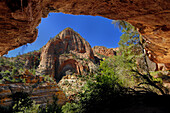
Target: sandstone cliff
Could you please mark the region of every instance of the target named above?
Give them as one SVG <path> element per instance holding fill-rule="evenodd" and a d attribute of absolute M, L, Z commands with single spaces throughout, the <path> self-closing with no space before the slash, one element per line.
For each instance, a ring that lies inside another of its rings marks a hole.
<path fill-rule="evenodd" d="M 65 79 L 68 75 L 72 80 L 74 76 L 75 78 L 75 84 L 82 84 L 78 87 L 80 87 L 79 91 L 85 82 L 80 82 L 81 80 L 73 75 L 75 73 L 76 76 L 82 75 L 85 76 L 91 72 L 96 68 L 94 55 L 91 47 L 89 43 L 77 33 L 70 28 L 66 28 L 66 29 L 59 33 L 56 37 L 52 39 L 39 51 L 35 51 L 12 58 L 0 57 L 0 84 L 0 97 L 1 101 L 0 105 L 6 106 L 11 105 L 12 99 L 8 96 L 17 92 L 25 92 L 30 94 L 32 99 L 36 101 L 36 103 L 41 104 L 46 104 L 47 100 L 51 102 L 54 94 L 58 96 L 59 100 L 57 103 L 62 104 L 67 101 L 64 92 L 59 88 L 63 88 L 65 83 Z M 44 80 L 49 79 L 48 75 L 53 78 L 54 77 L 57 79 L 49 82 Z M 69 96 L 76 93 L 67 91 L 69 92 L 65 93 Z M 58 81 L 63 78 L 58 85 L 56 82 L 56 80 Z M 37 75 L 33 73 L 37 68 Z M 38 70 L 37 65 L 39 65 Z M 24 72 L 22 71 L 27 70 Z"/>
<path fill-rule="evenodd" d="M 107 48 L 103 46 L 94 46 L 93 49 L 94 55 L 99 58 L 102 59 L 103 57 L 107 57 L 114 56 L 118 53 L 116 52 L 117 50 L 116 51 L 117 47 L 116 49 L 114 48 Z"/>
<path fill-rule="evenodd" d="M 25 79 L 25 83 L 22 82 L 16 83 L 6 81 L 4 84 L 0 84 L 0 106 L 10 106 L 12 103 L 13 102 L 11 97 L 10 96 L 14 94 L 19 92 L 28 93 L 30 95 L 31 99 L 35 101 L 37 105 L 38 104 L 47 104 L 48 100 L 51 103 L 53 100 L 53 96 L 55 95 L 59 98 L 58 103 L 60 105 L 66 104 L 64 103 L 68 100 L 67 99 L 65 95 L 61 89 L 58 86 L 55 81 L 44 81 L 45 78 L 40 76 L 27 75 L 29 74 L 27 73 L 21 76 L 22 79 Z M 17 79 L 18 77 L 16 76 L 15 78 Z"/>
<path fill-rule="evenodd" d="M 50 75 L 54 76 L 57 80 L 60 80 L 64 75 L 76 73 L 79 74 L 85 74 L 85 72 L 90 71 L 92 71 L 95 66 L 94 63 L 94 57 L 92 49 L 89 43 L 84 39 L 77 33 L 70 28 L 66 28 L 61 32 L 54 38 L 49 41 L 42 49 L 41 54 L 41 59 L 39 67 L 37 71 L 37 74 L 41 74 Z"/>

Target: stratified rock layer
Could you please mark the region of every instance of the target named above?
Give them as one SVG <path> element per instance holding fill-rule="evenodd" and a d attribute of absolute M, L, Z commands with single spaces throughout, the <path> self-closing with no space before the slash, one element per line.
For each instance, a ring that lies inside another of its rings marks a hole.
<path fill-rule="evenodd" d="M 49 41 L 42 49 L 41 54 L 41 59 L 39 67 L 37 71 L 37 74 L 53 75 L 52 76 L 56 77 L 57 81 L 59 81 L 63 76 L 75 73 L 80 74 L 84 74 L 84 72 L 90 71 L 93 69 L 94 65 L 94 57 L 92 49 L 89 43 L 77 33 L 70 28 L 67 28 L 64 30 L 54 38 Z"/>
<path fill-rule="evenodd" d="M 38 104 L 47 104 L 47 102 L 51 102 L 50 103 L 53 101 L 53 97 L 55 94 L 58 98 L 58 102 L 56 102 L 60 105 L 62 105 L 66 103 L 66 101 L 68 101 L 65 95 L 61 89 L 58 86 L 56 82 L 43 82 L 44 80 L 44 78 L 39 76 L 27 75 L 23 75 L 23 77 L 21 77 L 26 79 L 25 83 L 11 83 L 11 82 L 3 84 L 0 84 L 0 105 L 3 106 L 9 106 L 13 103 L 12 98 L 10 98 L 11 95 L 17 93 L 17 92 L 21 92 L 28 93 L 30 95 L 31 99 L 35 101 L 37 105 Z"/>
<path fill-rule="evenodd" d="M 170 63 L 170 6 L 170 0 L 87 0 L 29 0 L 1 0 L 0 3 L 0 53 L 1 55 L 5 54 L 9 51 L 27 43 L 32 43 L 36 39 L 38 31 L 36 28 L 41 21 L 41 17 L 47 17 L 49 12 L 61 12 L 69 14 L 80 15 L 85 15 L 102 16 L 111 19 L 115 19 L 124 20 L 129 22 L 139 29 L 139 31 L 144 37 L 147 41 L 149 45 L 145 48 L 150 52 L 151 60 L 157 63 Z"/>

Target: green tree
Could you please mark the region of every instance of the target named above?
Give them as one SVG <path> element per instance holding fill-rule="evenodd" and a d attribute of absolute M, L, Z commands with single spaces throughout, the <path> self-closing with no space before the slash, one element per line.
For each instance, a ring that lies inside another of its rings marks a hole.
<path fill-rule="evenodd" d="M 17 69 L 14 67 L 12 70 L 12 71 L 11 75 L 14 76 L 17 74 Z"/>
<path fill-rule="evenodd" d="M 118 28 L 121 28 L 123 33 L 121 37 L 120 36 L 121 40 L 119 41 L 120 49 L 119 47 L 121 55 L 125 60 L 126 58 L 126 63 L 128 62 L 134 65 L 135 66 L 130 66 L 130 69 L 128 69 L 132 72 L 135 72 L 135 75 L 140 76 L 143 82 L 138 85 L 146 84 L 154 87 L 160 91 L 163 95 L 165 94 L 163 90 L 157 85 L 156 86 L 156 81 L 154 81 L 153 77 L 150 75 L 149 68 L 147 63 L 145 49 L 144 51 L 145 41 L 143 39 L 142 35 L 138 32 L 136 28 L 129 23 L 124 21 L 118 20 L 116 21 L 113 22 L 113 23 L 121 27 Z M 138 70 L 135 65 L 136 63 L 136 59 L 140 57 L 140 58 L 142 57 L 144 61 L 144 69 L 142 70 L 146 71 L 143 73 Z"/>
<path fill-rule="evenodd" d="M 117 103 L 117 100 L 121 98 L 121 96 L 128 94 L 131 90 L 132 89 L 128 88 L 122 78 L 117 75 L 116 68 L 115 70 L 116 65 L 114 65 L 114 60 L 112 57 L 101 62 L 99 67 L 99 71 L 94 75 L 95 79 L 93 81 L 89 80 L 88 80 L 86 85 L 85 85 L 82 93 L 80 93 L 77 95 L 79 99 L 71 103 L 68 103 L 62 107 L 62 111 L 65 113 L 84 113 L 101 112 L 103 109 L 108 107 L 111 108 L 109 105 L 113 105 Z M 119 101 L 122 106 L 125 103 L 121 104 L 121 101 Z M 113 102 L 113 100 L 116 101 L 116 102 Z M 105 103 L 105 105 L 102 104 Z"/>
<path fill-rule="evenodd" d="M 2 57 L 0 57 L 0 66 L 2 66 L 6 63 L 4 63 L 4 58 Z"/>

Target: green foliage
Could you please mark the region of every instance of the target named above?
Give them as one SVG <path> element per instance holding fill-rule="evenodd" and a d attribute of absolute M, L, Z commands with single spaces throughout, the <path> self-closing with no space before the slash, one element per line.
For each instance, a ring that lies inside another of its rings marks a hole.
<path fill-rule="evenodd" d="M 104 75 L 108 75 L 113 78 L 111 79 L 117 80 L 118 83 L 123 86 L 130 87 L 134 86 L 135 83 L 133 75 L 135 75 L 133 74 L 135 73 L 130 70 L 136 68 L 136 63 L 132 63 L 132 61 L 130 60 L 128 60 L 122 56 L 115 56 L 111 58 L 109 58 L 105 60 L 100 63 L 100 68 L 102 71 L 100 72 Z"/>
<path fill-rule="evenodd" d="M 101 108 L 109 107 L 107 106 L 111 104 L 116 104 L 116 102 L 112 102 L 112 100 L 120 99 L 123 95 L 127 95 L 128 94 L 130 89 L 128 88 L 134 86 L 134 79 L 133 74 L 137 74 L 131 70 L 136 70 L 136 60 L 134 56 L 136 53 L 136 45 L 139 34 L 132 32 L 131 28 L 135 29 L 133 28 L 135 27 L 131 27 L 130 24 L 125 24 L 127 28 L 123 30 L 124 34 L 121 38 L 120 45 L 120 53 L 123 55 L 112 57 L 114 58 L 108 58 L 103 61 L 100 62 L 99 70 L 95 76 L 96 77 L 94 81 L 87 81 L 87 83 L 84 87 L 84 91 L 77 96 L 79 96 L 79 100 L 65 105 L 61 108 L 64 113 L 67 113 L 67 111 L 78 113 L 91 112 L 99 112 L 103 110 Z M 121 107 L 124 105 L 123 103 Z M 121 102 L 118 103 L 121 104 Z M 105 103 L 105 105 L 102 104 Z"/>
<path fill-rule="evenodd" d="M 78 95 L 79 100 L 75 101 L 71 103 L 68 103 L 62 107 L 62 111 L 65 113 L 82 113 L 98 112 L 102 110 L 101 108 L 104 108 L 103 103 L 107 103 L 106 104 L 105 108 L 108 104 L 108 102 L 111 102 L 110 99 L 112 100 L 113 99 L 122 95 L 123 95 L 127 94 L 128 90 L 124 85 L 125 85 L 120 77 L 116 75 L 115 66 L 111 63 L 114 61 L 110 61 L 113 59 L 109 59 L 101 62 L 100 65 L 98 73 L 97 72 L 95 76 L 94 74 L 95 80 L 88 80 L 84 87 L 83 92 L 78 94 L 77 97 Z"/>
<path fill-rule="evenodd" d="M 134 26 L 133 27 L 130 23 L 124 22 L 126 21 L 116 20 L 118 21 L 113 21 L 114 24 L 118 25 L 120 29 L 121 29 L 123 34 L 122 35 L 120 38 L 121 40 L 119 42 L 119 53 L 121 53 L 121 55 L 117 56 L 114 57 L 114 64 L 116 68 L 117 75 L 124 78 L 125 77 L 129 78 L 132 82 L 134 78 L 134 77 L 139 78 L 140 78 L 138 74 L 137 73 L 132 71 L 133 70 L 138 70 L 136 60 L 143 57 L 142 49 L 139 44 L 140 40 L 140 35 Z M 132 86 L 135 84 L 131 82 Z M 125 81 L 124 82 L 125 84 Z"/>
<path fill-rule="evenodd" d="M 32 107 L 33 102 L 30 97 L 28 93 L 22 92 L 17 92 L 13 94 L 12 93 L 11 97 L 14 103 L 12 108 L 13 110 L 13 112 L 24 112 L 26 108 L 27 109 L 28 109 Z"/>
<path fill-rule="evenodd" d="M 0 106 L 0 111 L 3 113 L 38 113 L 40 105 L 36 104 L 34 104 L 36 103 L 32 101 L 29 94 L 24 92 L 17 92 L 13 94 L 9 97 L 12 97 L 13 102 L 12 106 L 4 107 Z"/>
<path fill-rule="evenodd" d="M 13 105 L 8 107 L 4 107 L 0 106 L 0 111 L 3 113 L 61 113 L 61 108 L 62 107 L 58 106 L 57 101 L 57 99 L 58 101 L 57 96 L 53 96 L 53 101 L 50 105 L 49 101 L 46 106 L 40 106 L 39 104 L 35 104 L 35 102 L 31 100 L 30 95 L 28 93 L 22 92 L 17 92 L 13 94 L 9 97 L 11 97 L 13 101 Z"/>
<path fill-rule="evenodd" d="M 26 107 L 20 108 L 25 111 L 24 112 L 25 113 L 38 113 L 40 105 L 34 103 L 36 102 L 33 101 L 32 107 L 28 107 L 30 108 Z M 23 113 L 23 112 L 19 112 L 22 113 Z"/>
<path fill-rule="evenodd" d="M 0 66 L 1 66 L 5 65 L 4 58 L 0 57 Z"/>
<path fill-rule="evenodd" d="M 66 113 L 70 111 L 70 113 L 74 112 L 75 113 L 88 113 L 106 111 L 102 109 L 105 108 L 110 108 L 114 107 L 114 109 L 119 109 L 126 106 L 130 104 L 131 100 L 130 100 L 129 96 L 136 95 L 136 92 L 139 92 L 133 89 L 137 83 L 142 84 L 146 84 L 143 86 L 153 86 L 161 91 L 162 95 L 163 94 L 161 89 L 154 83 L 160 80 L 158 80 L 153 79 L 148 72 L 148 70 L 145 71 L 145 73 L 141 73 L 137 68 L 136 59 L 141 57 L 145 59 L 145 55 L 143 53 L 143 47 L 141 37 L 134 26 L 124 21 L 116 21 L 116 23 L 118 22 L 119 27 L 122 29 L 123 35 L 120 37 L 121 39 L 119 43 L 120 47 L 119 48 L 119 53 L 121 53 L 121 55 L 106 59 L 100 63 L 99 70 L 94 81 L 88 81 L 86 85 L 84 86 L 84 90 L 83 92 L 78 94 L 79 100 L 68 103 L 62 107 L 62 112 Z M 149 87 L 142 87 L 147 93 Z M 148 63 L 144 64 L 145 69 L 147 69 L 147 64 Z"/>
<path fill-rule="evenodd" d="M 8 76 L 12 73 L 8 70 L 4 71 L 6 72 L 3 71 L 1 72 L 2 76 Z"/>
<path fill-rule="evenodd" d="M 78 107 L 79 107 L 78 104 L 74 103 L 67 103 L 63 106 L 62 107 L 62 112 L 65 113 L 75 113 L 79 112 Z"/>
<path fill-rule="evenodd" d="M 128 23 L 124 21 L 117 21 L 113 23 L 118 23 L 118 25 L 122 26 L 122 29 L 123 35 L 120 37 L 121 39 L 119 43 L 120 47 L 120 53 L 123 55 L 120 55 L 126 59 L 126 60 L 132 64 L 135 64 L 137 58 L 143 58 L 144 62 L 142 67 L 143 67 L 144 72 L 140 72 L 139 69 L 134 67 L 130 66 L 131 67 L 130 71 L 135 73 L 135 77 L 137 77 L 141 79 L 142 83 L 139 83 L 139 85 L 141 85 L 145 84 L 146 85 L 142 87 L 148 86 L 147 87 L 147 88 L 151 88 L 149 87 L 152 86 L 160 91 L 163 95 L 165 94 L 163 90 L 157 85 L 153 78 L 150 74 L 148 65 L 146 59 L 146 55 L 144 51 L 144 47 L 145 43 L 142 36 L 140 35 L 135 27 Z M 144 89 L 146 89 L 145 87 Z"/>
<path fill-rule="evenodd" d="M 11 73 L 9 70 L 4 71 L 6 72 L 2 71 L 0 72 L 1 78 L 0 83 L 5 83 L 5 81 L 17 83 L 18 82 L 23 82 L 23 81 L 20 77 L 16 78 L 13 76 L 17 76 L 16 73 L 17 70 L 15 69 L 13 69 Z"/>
<path fill-rule="evenodd" d="M 54 82 L 54 78 L 49 75 L 40 75 L 44 78 L 44 81 L 48 82 L 46 81 L 53 82 Z"/>
<path fill-rule="evenodd" d="M 130 24 L 126 22 L 122 22 L 126 25 L 123 25 L 122 33 L 123 33 L 121 37 L 120 38 L 121 40 L 119 42 L 119 50 L 122 56 L 126 57 L 129 60 L 135 60 L 136 58 L 141 56 L 142 54 L 142 49 L 139 45 L 138 43 L 140 42 L 140 35 L 136 29 L 135 28 L 135 27 Z"/>
<path fill-rule="evenodd" d="M 58 106 L 57 101 L 58 100 L 57 96 L 53 96 L 53 100 L 52 104 L 49 103 L 49 101 L 45 107 L 41 107 L 38 112 L 39 113 L 60 113 L 61 112 L 61 108 L 62 107 Z"/>
<path fill-rule="evenodd" d="M 15 68 L 19 70 L 20 68 L 24 69 L 23 68 L 25 64 L 26 63 L 19 59 L 21 58 L 17 57 L 16 57 L 13 62 L 14 62 L 13 66 L 14 64 L 13 68 Z"/>
<path fill-rule="evenodd" d="M 17 74 L 17 69 L 14 67 L 12 70 L 11 76 L 12 75 L 13 76 Z"/>
<path fill-rule="evenodd" d="M 26 61 L 29 61 L 28 65 L 30 69 L 28 70 L 35 75 L 36 73 L 36 68 L 38 67 L 40 60 L 40 55 L 39 51 L 34 51 L 23 55 L 19 55 L 16 57 L 10 58 L 4 57 L 0 57 L 0 83 L 5 83 L 6 81 L 9 82 L 23 82 L 25 81 L 21 79 L 20 74 L 21 76 L 24 72 L 25 68 L 24 69 Z"/>
<path fill-rule="evenodd" d="M 86 58 L 82 59 L 87 62 L 88 61 L 90 60 Z"/>
<path fill-rule="evenodd" d="M 34 75 L 36 75 L 36 69 L 34 68 L 30 69 L 29 68 L 29 72 L 30 72 Z"/>

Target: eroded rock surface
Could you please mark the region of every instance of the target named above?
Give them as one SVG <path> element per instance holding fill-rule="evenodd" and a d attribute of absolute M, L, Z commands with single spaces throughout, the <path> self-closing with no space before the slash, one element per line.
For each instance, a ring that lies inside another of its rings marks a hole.
<path fill-rule="evenodd" d="M 116 52 L 117 50 L 116 49 L 118 48 L 107 48 L 103 46 L 94 46 L 93 49 L 94 55 L 101 59 L 104 57 L 109 57 L 114 56 L 118 53 Z"/>
<path fill-rule="evenodd" d="M 105 17 L 111 19 L 115 19 L 124 20 L 129 22 L 139 29 L 139 31 L 144 37 L 147 40 L 148 44 L 146 48 L 150 52 L 151 60 L 157 63 L 170 63 L 170 6 L 170 0 L 87 0 L 29 0 L 1 0 L 0 3 L 0 53 L 1 55 L 5 54 L 9 51 L 27 43 L 32 43 L 36 39 L 38 31 L 36 28 L 41 21 L 41 17 L 47 17 L 49 12 L 61 12 L 69 14 L 80 15 L 91 15 L 96 16 L 96 15 Z"/>
<path fill-rule="evenodd" d="M 44 81 L 44 77 L 39 76 L 27 75 L 25 75 L 29 73 L 27 73 L 23 75 L 22 78 L 25 79 L 25 83 L 17 83 L 7 82 L 7 80 L 5 84 L 0 84 L 0 105 L 3 106 L 9 106 L 13 103 L 12 98 L 10 98 L 10 96 L 18 92 L 22 92 L 27 93 L 30 95 L 31 99 L 35 101 L 37 105 L 38 104 L 47 104 L 47 102 L 51 102 L 50 103 L 53 101 L 53 97 L 55 94 L 58 98 L 59 99 L 57 103 L 60 105 L 62 105 L 66 103 L 68 101 L 65 95 L 61 89 L 60 89 L 55 81 L 54 82 L 50 81 Z"/>
<path fill-rule="evenodd" d="M 56 77 L 57 80 L 60 80 L 63 76 L 68 75 L 75 73 L 80 74 L 84 74 L 89 71 L 93 71 L 93 70 L 95 67 L 94 62 L 95 64 L 93 52 L 91 47 L 89 43 L 77 33 L 70 28 L 67 28 L 60 33 L 54 38 L 49 41 L 42 49 L 41 54 L 41 59 L 39 67 L 37 71 L 37 74 L 46 75 L 51 75 L 55 77 Z"/>

